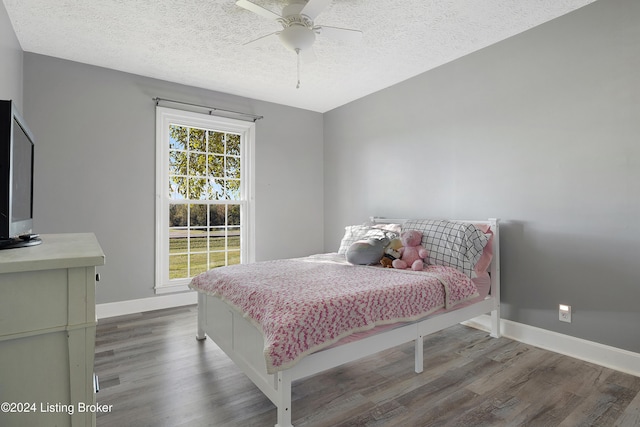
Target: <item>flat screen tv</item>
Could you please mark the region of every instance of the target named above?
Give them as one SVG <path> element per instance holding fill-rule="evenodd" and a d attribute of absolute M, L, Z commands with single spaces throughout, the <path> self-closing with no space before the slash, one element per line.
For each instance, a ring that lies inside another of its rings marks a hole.
<path fill-rule="evenodd" d="M 8 100 L 0 100 L 0 249 L 38 245 L 41 241 L 37 235 L 33 233 L 33 192 L 34 138 L 13 102 Z"/>

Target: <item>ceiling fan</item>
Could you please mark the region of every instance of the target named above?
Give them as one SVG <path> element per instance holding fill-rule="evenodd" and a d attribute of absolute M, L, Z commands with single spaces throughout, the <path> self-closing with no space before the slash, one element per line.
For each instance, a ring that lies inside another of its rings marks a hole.
<path fill-rule="evenodd" d="M 301 51 L 309 50 L 314 43 L 317 35 L 325 36 L 333 39 L 350 41 L 362 38 L 362 31 L 322 25 L 315 25 L 314 21 L 319 14 L 330 4 L 331 0 L 291 0 L 289 4 L 284 7 L 281 14 L 276 13 L 248 0 L 237 0 L 236 5 L 269 19 L 274 20 L 282 25 L 282 29 L 245 43 L 245 45 L 264 40 L 273 35 L 277 35 L 284 46 L 296 53 L 298 57 L 298 80 L 297 89 L 300 85 L 299 72 L 299 59 Z"/>

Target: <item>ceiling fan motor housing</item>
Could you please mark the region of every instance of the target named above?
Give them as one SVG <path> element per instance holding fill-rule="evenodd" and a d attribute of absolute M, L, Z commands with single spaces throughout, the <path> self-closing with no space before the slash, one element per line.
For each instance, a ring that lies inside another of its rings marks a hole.
<path fill-rule="evenodd" d="M 292 2 L 283 9 L 281 24 L 283 25 L 283 30 L 278 34 L 281 41 L 287 48 L 297 52 L 298 51 L 307 49 L 311 47 L 315 41 L 316 35 L 313 22 L 308 16 L 300 14 L 307 2 Z"/>

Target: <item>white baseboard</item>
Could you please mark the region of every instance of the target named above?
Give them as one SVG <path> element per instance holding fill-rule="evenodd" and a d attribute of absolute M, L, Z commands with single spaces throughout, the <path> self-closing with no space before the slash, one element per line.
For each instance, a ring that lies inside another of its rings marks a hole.
<path fill-rule="evenodd" d="M 197 292 L 192 291 L 190 292 L 166 295 L 161 295 L 153 297 L 109 303 L 96 304 L 96 312 L 97 318 L 100 319 L 161 309 L 183 306 L 197 303 Z"/>
<path fill-rule="evenodd" d="M 501 327 L 502 335 L 511 339 L 575 358 L 640 377 L 640 354 L 625 350 L 539 328 L 504 319 L 501 319 Z M 462 323 L 469 326 L 489 332 L 491 328 L 491 316 L 483 315 Z"/>

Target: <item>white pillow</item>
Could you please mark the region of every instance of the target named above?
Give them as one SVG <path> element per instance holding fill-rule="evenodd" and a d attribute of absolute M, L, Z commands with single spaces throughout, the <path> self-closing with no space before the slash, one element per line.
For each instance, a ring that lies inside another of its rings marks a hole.
<path fill-rule="evenodd" d="M 428 251 L 427 264 L 449 266 L 457 269 L 468 276 L 473 277 L 474 268 L 482 254 L 483 249 L 490 238 L 473 224 L 444 220 L 425 220 L 415 219 L 406 221 L 402 226 L 403 230 L 413 229 L 421 231 L 423 235 L 421 244 Z"/>
<path fill-rule="evenodd" d="M 378 225 L 374 226 L 366 225 L 354 225 L 345 227 L 345 233 L 341 241 L 338 251 L 339 254 L 345 254 L 351 245 L 355 242 L 361 240 L 365 240 L 373 238 L 376 239 L 381 239 L 386 237 L 391 240 L 399 237 L 399 225 L 395 224 L 385 224 L 383 225 Z"/>

